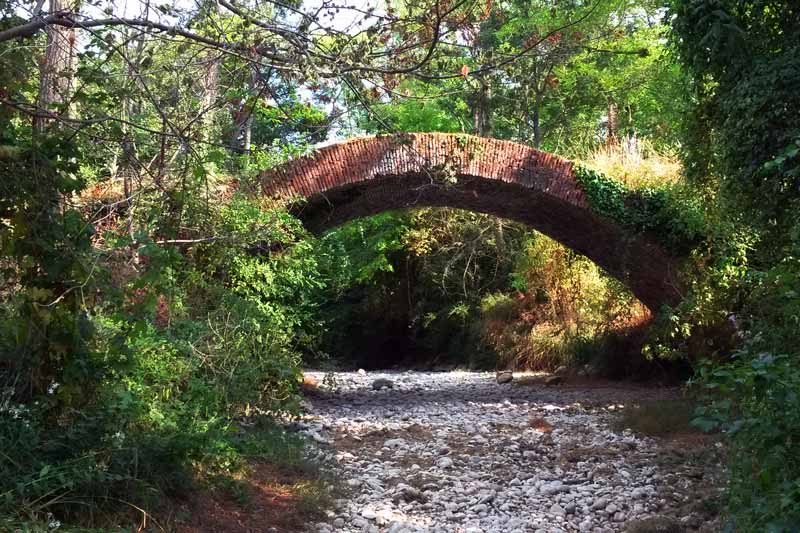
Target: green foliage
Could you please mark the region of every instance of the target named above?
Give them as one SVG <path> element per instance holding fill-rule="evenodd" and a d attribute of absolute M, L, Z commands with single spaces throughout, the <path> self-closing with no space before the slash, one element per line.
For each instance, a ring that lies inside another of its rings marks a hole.
<path fill-rule="evenodd" d="M 319 240 L 316 253 L 319 258 L 321 270 L 327 281 L 329 289 L 335 294 L 339 294 L 358 284 L 377 283 L 383 273 L 391 273 L 395 271 L 394 254 L 403 247 L 403 236 L 407 230 L 405 218 L 395 213 L 385 213 L 366 219 L 357 220 L 328 233 Z"/>
<path fill-rule="evenodd" d="M 359 125 L 370 132 L 422 131 L 467 132 L 513 140 L 569 156 L 581 156 L 594 149 L 607 133 L 607 113 L 611 102 L 619 109 L 619 137 L 649 138 L 658 148 L 675 147 L 689 98 L 684 74 L 670 57 L 665 42 L 666 26 L 658 22 L 660 5 L 653 2 L 622 2 L 600 0 L 589 6 L 580 2 L 561 3 L 555 8 L 550 1 L 514 2 L 487 5 L 485 13 L 464 36 L 468 42 L 431 63 L 438 73 L 423 82 L 388 75 L 367 94 L 360 95 L 371 103 L 371 111 L 360 113 Z M 487 118 L 482 129 L 475 122 L 482 113 Z M 465 66 L 468 75 L 458 76 Z M 500 59 L 514 57 L 514 62 Z"/>
<path fill-rule="evenodd" d="M 729 500 L 727 510 L 732 530 L 794 531 L 800 523 L 800 468 L 792 451 L 798 438 L 797 410 L 798 364 L 797 333 L 800 329 L 798 239 L 798 138 L 800 134 L 800 119 L 794 110 L 798 107 L 800 11 L 794 2 L 711 0 L 674 0 L 669 10 L 673 21 L 672 45 L 692 78 L 695 107 L 687 127 L 684 157 L 688 176 L 708 202 L 710 219 L 714 221 L 707 250 L 696 252 L 694 277 L 688 298 L 665 320 L 661 347 L 710 359 L 698 370 L 697 384 L 708 392 L 706 406 L 699 412 L 698 423 L 707 428 L 722 428 L 731 447 Z"/>
<path fill-rule="evenodd" d="M 373 354 L 384 364 L 390 364 L 397 358 L 425 354 L 444 360 L 494 366 L 480 344 L 474 324 L 481 295 L 504 287 L 523 233 L 518 225 L 463 211 L 432 209 L 420 209 L 407 214 L 391 213 L 352 222 L 325 235 L 318 243 L 317 252 L 322 273 L 327 285 L 323 298 L 328 301 L 322 308 L 323 316 L 330 325 L 325 344 L 328 353 L 354 358 L 367 367 Z M 371 323 L 370 329 L 362 327 L 365 322 Z"/>
<path fill-rule="evenodd" d="M 301 138 L 309 142 L 321 142 L 327 135 L 327 116 L 322 110 L 307 104 L 300 103 L 294 95 L 290 94 L 289 100 L 279 107 L 269 106 L 259 103 L 254 110 L 254 119 L 252 135 L 252 142 L 259 146 L 271 146 L 275 141 L 283 142 L 292 138 Z"/>
<path fill-rule="evenodd" d="M 85 517 L 113 510 L 110 522 L 126 521 L 119 509 L 131 504 L 153 512 L 165 495 L 177 494 L 193 484 L 198 475 L 224 475 L 244 466 L 237 421 L 245 416 L 254 421 L 273 414 L 297 412 L 300 347 L 313 344 L 316 337 L 309 295 L 319 287 L 307 243 L 281 255 L 258 255 L 260 248 L 297 240 L 304 235 L 298 222 L 283 211 L 269 210 L 237 196 L 213 208 L 189 194 L 179 199 L 182 208 L 197 215 L 193 221 L 215 237 L 198 240 L 190 250 L 180 250 L 169 240 L 143 232 L 132 235 L 113 227 L 105 232 L 101 247 L 84 211 L 66 207 L 63 198 L 82 189 L 67 143 L 47 138 L 34 148 L 7 151 L 1 161 L 3 190 L 0 223 L 3 278 L 0 296 L 0 514 L 14 521 L 58 520 L 91 525 Z M 170 232 L 174 211 L 158 215 L 158 195 L 143 195 L 142 223 Z"/>
<path fill-rule="evenodd" d="M 713 0 L 673 1 L 673 44 L 685 65 L 694 74 L 697 108 L 691 130 L 700 142 L 687 143 L 686 155 L 691 178 L 720 191 L 722 203 L 743 214 L 742 223 L 754 226 L 767 237 L 768 244 L 762 252 L 769 261 L 781 255 L 800 197 L 798 190 L 798 159 L 793 148 L 800 134 L 800 118 L 793 110 L 800 106 L 800 96 L 795 88 L 800 82 L 799 41 L 800 13 L 793 2 Z"/>
<path fill-rule="evenodd" d="M 15 388 L 23 399 L 44 392 L 48 383 L 62 372 L 73 372 L 77 379 L 92 381 L 92 369 L 85 364 L 86 351 L 85 342 L 91 334 L 91 327 L 85 315 L 76 313 L 83 290 L 91 291 L 90 238 L 93 229 L 76 210 L 58 204 L 60 196 L 73 193 L 81 187 L 81 181 L 75 177 L 75 165 L 71 162 L 73 146 L 58 139 L 51 139 L 41 144 L 12 151 L 0 158 L 0 259 L 4 282 L 0 292 L 7 296 L 0 307 L 0 344 L 2 365 L 13 370 L 17 380 Z M 30 172 L 30 168 L 38 168 L 37 179 L 20 180 L 17 176 Z"/>
<path fill-rule="evenodd" d="M 731 448 L 729 468 L 730 480 L 727 511 L 732 529 L 749 531 L 763 527 L 775 531 L 791 531 L 798 526 L 800 468 L 789 450 L 798 437 L 796 400 L 799 387 L 797 333 L 800 329 L 800 268 L 795 243 L 793 251 L 767 270 L 753 265 L 754 250 L 760 241 L 752 229 L 727 222 L 715 224 L 719 233 L 711 237 L 708 250 L 695 252 L 691 262 L 695 265 L 690 292 L 677 308 L 661 316 L 647 353 L 661 357 L 687 357 L 700 362 L 695 382 L 705 393 L 702 399 L 706 405 L 698 410 L 697 423 L 706 430 L 722 430 Z"/>
<path fill-rule="evenodd" d="M 514 274 L 519 292 L 512 295 L 500 293 L 489 294 L 482 298 L 478 323 L 481 341 L 497 354 L 498 363 L 510 368 L 554 369 L 562 365 L 590 364 L 603 371 L 612 371 L 609 354 L 617 355 L 623 351 L 623 347 L 614 345 L 617 336 L 631 324 L 647 315 L 644 309 L 638 306 L 632 295 L 619 283 L 610 279 L 592 262 L 543 235 L 533 234 L 526 239 L 524 251 L 517 256 Z M 626 352 L 625 356 L 635 359 L 637 355 Z"/>
<path fill-rule="evenodd" d="M 762 339 L 755 337 L 733 356 L 733 362 L 723 365 L 706 365 L 700 368 L 696 380 L 705 388 L 707 405 L 698 409 L 694 423 L 705 430 L 722 430 L 731 441 L 730 453 L 736 458 L 730 466 L 731 483 L 728 495 L 730 527 L 736 530 L 794 531 L 800 524 L 800 461 L 796 452 L 797 443 L 800 438 L 800 374 L 797 370 L 798 354 L 776 354 L 759 350 Z"/>
<path fill-rule="evenodd" d="M 630 190 L 623 183 L 609 178 L 598 172 L 576 164 L 573 171 L 578 183 L 586 195 L 590 206 L 596 212 L 617 222 L 637 232 L 648 233 L 677 254 L 687 254 L 707 236 L 708 229 L 702 206 L 689 189 L 676 186 L 652 187 Z"/>
<path fill-rule="evenodd" d="M 575 165 L 573 171 L 578 183 L 586 194 L 592 208 L 604 216 L 626 224 L 630 217 L 626 211 L 626 199 L 629 192 L 623 183 L 608 178 L 597 172 L 579 165 Z"/>
<path fill-rule="evenodd" d="M 364 126 L 371 131 L 385 131 L 387 124 L 390 131 L 414 132 L 462 132 L 469 129 L 469 125 L 471 121 L 466 103 L 459 97 L 440 96 L 437 90 L 415 82 L 406 82 L 397 88 L 397 92 L 401 94 L 414 94 L 414 98 L 400 98 L 390 104 L 379 104 L 375 106 L 375 111 L 381 118 L 380 123 L 372 116 L 365 117 Z M 460 81 L 445 84 L 448 88 L 456 89 L 460 86 Z"/>
<path fill-rule="evenodd" d="M 511 321 L 517 314 L 519 310 L 519 303 L 510 295 L 502 293 L 490 293 L 483 297 L 480 303 L 480 309 L 482 316 L 489 320 L 494 320 L 506 322 Z"/>

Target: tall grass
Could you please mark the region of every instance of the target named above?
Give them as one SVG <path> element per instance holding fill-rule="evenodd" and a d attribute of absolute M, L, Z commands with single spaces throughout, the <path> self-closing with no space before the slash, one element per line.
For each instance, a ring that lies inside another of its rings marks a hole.
<path fill-rule="evenodd" d="M 648 140 L 634 137 L 623 138 L 618 144 L 608 144 L 597 147 L 584 158 L 583 162 L 589 167 L 602 172 L 608 176 L 623 183 L 633 189 L 648 187 L 655 187 L 678 184 L 682 179 L 682 165 L 676 154 L 668 153 L 655 149 Z"/>

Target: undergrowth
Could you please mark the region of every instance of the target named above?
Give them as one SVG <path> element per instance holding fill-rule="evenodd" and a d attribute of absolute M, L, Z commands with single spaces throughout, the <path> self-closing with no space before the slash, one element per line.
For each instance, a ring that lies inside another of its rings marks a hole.
<path fill-rule="evenodd" d="M 598 171 L 612 179 L 623 184 L 629 189 L 657 188 L 678 185 L 683 181 L 683 169 L 681 161 L 677 155 L 663 150 L 656 149 L 649 140 L 638 138 L 634 136 L 627 136 L 615 143 L 609 143 L 596 147 L 580 159 L 587 167 Z"/>
<path fill-rule="evenodd" d="M 619 367 L 619 361 L 638 359 L 636 344 L 626 349 L 621 341 L 640 325 L 648 321 L 650 314 L 620 283 L 607 276 L 593 263 L 543 235 L 533 235 L 529 239 L 514 274 L 518 291 L 512 294 L 492 293 L 482 298 L 480 312 L 480 333 L 482 341 L 496 353 L 499 367 L 523 369 L 554 369 L 563 365 L 575 367 L 590 364 L 597 373 L 620 375 L 628 373 L 631 369 Z"/>
<path fill-rule="evenodd" d="M 204 201 L 194 207 L 208 232 L 227 235 L 237 246 L 212 240 L 185 253 L 176 247 L 160 245 L 150 235 L 126 233 L 124 225 L 111 224 L 100 236 L 86 220 L 87 213 L 75 207 L 54 208 L 54 190 L 43 186 L 48 178 L 57 192 L 79 192 L 83 184 L 70 177 L 74 169 L 70 160 L 42 167 L 42 154 L 22 152 L 7 171 L 16 173 L 35 160 L 42 180 L 7 189 L 8 176 L 2 177 L 4 204 L 23 205 L 36 216 L 2 219 L 3 279 L 0 304 L 0 514 L 7 522 L 112 529 L 158 514 L 163 503 L 210 479 L 239 472 L 248 460 L 244 449 L 257 444 L 243 441 L 240 424 L 244 419 L 259 423 L 298 412 L 299 345 L 311 340 L 308 307 L 294 302 L 315 286 L 315 278 L 300 273 L 307 264 L 300 245 L 295 253 L 273 258 L 253 255 L 246 244 L 291 240 L 300 232 L 298 223 L 283 212 L 269 211 L 237 196 L 209 211 Z M 143 197 L 142 223 L 159 211 L 160 196 Z M 49 148 L 56 153 L 69 147 L 64 144 Z"/>

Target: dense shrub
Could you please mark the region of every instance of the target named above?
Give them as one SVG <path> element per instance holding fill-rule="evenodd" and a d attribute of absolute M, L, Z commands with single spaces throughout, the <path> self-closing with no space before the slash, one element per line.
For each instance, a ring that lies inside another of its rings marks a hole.
<path fill-rule="evenodd" d="M 731 448 L 729 452 L 734 459 L 730 465 L 730 481 L 728 503 L 730 526 L 737 531 L 795 531 L 800 524 L 800 461 L 796 449 L 800 436 L 800 374 L 797 370 L 798 355 L 794 354 L 759 351 L 757 347 L 763 340 L 756 336 L 735 353 L 731 362 L 723 365 L 707 365 L 699 370 L 696 380 L 704 385 L 706 405 L 698 409 L 694 423 L 705 430 L 721 430 L 728 436 Z"/>
<path fill-rule="evenodd" d="M 113 224 L 100 237 L 81 210 L 63 207 L 57 197 L 82 190 L 64 153 L 69 145 L 6 153 L 0 179 L 3 184 L 0 225 L 4 281 L 0 293 L 0 515 L 16 521 L 45 520 L 91 524 L 93 516 L 109 527 L 118 519 L 125 523 L 124 509 L 139 507 L 151 513 L 165 496 L 184 492 L 203 475 L 226 474 L 242 466 L 239 419 L 266 420 L 267 415 L 297 412 L 300 347 L 314 342 L 308 294 L 316 285 L 307 245 L 281 255 L 253 255 L 253 247 L 296 240 L 300 224 L 283 212 L 267 210 L 237 196 L 198 217 L 209 233 L 222 236 L 183 250 L 146 234 L 131 235 Z M 40 182 L 10 180 L 34 166 Z"/>
<path fill-rule="evenodd" d="M 737 318 L 743 339 L 731 362 L 713 367 L 707 366 L 698 374 L 698 380 L 709 392 L 706 408 L 699 412 L 698 423 L 706 427 L 723 429 L 729 436 L 735 460 L 730 464 L 731 478 L 729 508 L 733 526 L 742 530 L 756 529 L 765 525 L 773 531 L 791 531 L 800 526 L 800 463 L 796 450 L 800 435 L 800 373 L 798 369 L 800 358 L 797 340 L 800 329 L 800 260 L 795 252 L 764 273 L 749 272 L 747 284 L 750 291 Z"/>
<path fill-rule="evenodd" d="M 724 431 L 733 450 L 730 456 L 729 529 L 739 531 L 796 531 L 800 525 L 800 467 L 794 450 L 798 441 L 797 402 L 800 355 L 797 344 L 800 310 L 800 237 L 798 164 L 800 128 L 798 84 L 800 80 L 800 12 L 796 2 L 751 0 L 673 0 L 670 9 L 673 48 L 693 81 L 695 110 L 686 116 L 684 158 L 688 178 L 706 199 L 713 226 L 707 245 L 695 253 L 692 287 L 683 303 L 665 318 L 661 345 L 674 353 L 708 357 L 710 361 L 698 374 L 697 383 L 710 392 L 697 423 Z"/>

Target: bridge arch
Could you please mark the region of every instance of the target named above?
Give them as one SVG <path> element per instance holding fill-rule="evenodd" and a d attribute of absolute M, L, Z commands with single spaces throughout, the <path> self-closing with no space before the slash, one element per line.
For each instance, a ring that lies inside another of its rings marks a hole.
<path fill-rule="evenodd" d="M 279 200 L 303 198 L 307 201 L 295 204 L 293 210 L 311 232 L 320 233 L 351 220 L 394 209 L 430 206 L 459 208 L 489 214 L 523 223 L 543 233 L 591 259 L 608 273 L 621 281 L 651 310 L 656 311 L 664 304 L 674 304 L 679 298 L 677 275 L 678 259 L 646 235 L 634 233 L 593 211 L 575 177 L 572 161 L 513 142 L 458 134 L 418 133 L 358 138 L 325 147 L 261 174 L 262 195 Z"/>

